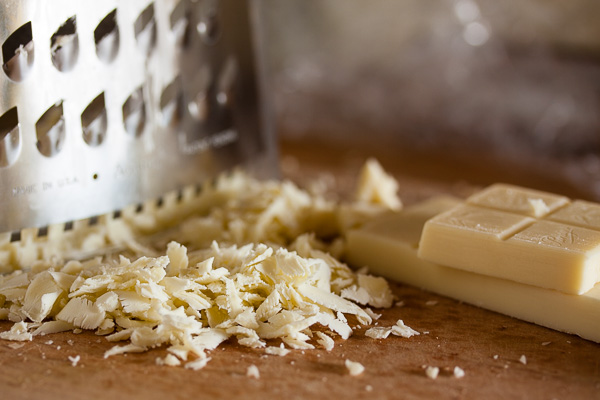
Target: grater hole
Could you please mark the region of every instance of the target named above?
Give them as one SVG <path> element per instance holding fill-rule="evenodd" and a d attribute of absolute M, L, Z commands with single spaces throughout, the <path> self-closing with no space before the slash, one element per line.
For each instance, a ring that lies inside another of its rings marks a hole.
<path fill-rule="evenodd" d="M 163 197 L 159 197 L 157 200 L 156 205 L 158 208 L 162 208 L 164 206 L 165 202 Z"/>
<path fill-rule="evenodd" d="M 21 231 L 15 231 L 11 233 L 10 238 L 10 242 L 19 242 L 21 239 Z"/>
<path fill-rule="evenodd" d="M 0 118 L 0 167 L 5 167 L 13 164 L 17 159 L 21 149 L 21 141 L 19 129 L 19 125 L 17 107 L 13 107 L 2 115 Z"/>
<path fill-rule="evenodd" d="M 139 203 L 139 205 L 138 203 L 135 209 L 135 213 L 139 214 L 140 213 L 143 211 L 144 207 L 143 203 Z"/>
<path fill-rule="evenodd" d="M 14 81 L 21 81 L 25 79 L 32 69 L 34 60 L 34 45 L 32 35 L 31 21 L 20 27 L 8 37 L 2 45 L 3 69 L 7 76 Z"/>
<path fill-rule="evenodd" d="M 181 0 L 175 7 L 172 12 L 170 16 L 170 26 L 175 38 L 176 43 L 180 46 L 184 48 L 188 47 L 190 41 L 189 26 L 190 28 L 189 17 L 189 11 L 187 5 L 187 1 Z"/>
<path fill-rule="evenodd" d="M 74 222 L 72 221 L 68 221 L 70 222 L 66 222 L 64 226 L 64 231 L 72 231 L 74 228 Z"/>
<path fill-rule="evenodd" d="M 40 118 L 36 123 L 37 147 L 41 154 L 48 157 L 54 156 L 60 152 L 64 144 L 66 133 L 62 100 L 48 109 Z"/>
<path fill-rule="evenodd" d="M 121 210 L 117 210 L 113 212 L 113 219 L 118 219 L 122 217 L 122 212 Z"/>
<path fill-rule="evenodd" d="M 96 53 L 99 59 L 106 63 L 112 62 L 117 56 L 119 49 L 120 36 L 117 21 L 117 10 L 115 9 L 108 14 L 98 25 L 94 31 L 94 36 L 96 48 Z"/>
<path fill-rule="evenodd" d="M 51 37 L 51 55 L 54 66 L 60 71 L 65 72 L 71 70 L 77 62 L 79 51 L 79 45 L 76 24 L 76 17 L 74 16 L 66 21 Z"/>
<path fill-rule="evenodd" d="M 177 191 L 176 203 L 181 203 L 183 201 L 184 197 L 184 189 L 182 188 Z"/>
<path fill-rule="evenodd" d="M 47 237 L 48 235 L 48 230 L 49 230 L 48 226 L 42 226 L 44 227 L 40 227 L 38 230 L 37 236 L 40 237 Z"/>
<path fill-rule="evenodd" d="M 105 138 L 107 131 L 107 116 L 104 93 L 101 93 L 88 105 L 81 115 L 82 128 L 84 141 L 89 145 L 93 147 L 101 145 Z"/>
<path fill-rule="evenodd" d="M 95 226 L 99 224 L 99 218 L 98 216 L 94 216 L 90 218 L 89 217 L 88 224 L 90 226 Z"/>
<path fill-rule="evenodd" d="M 144 130 L 146 121 L 146 114 L 143 89 L 144 88 L 140 87 L 130 95 L 122 107 L 124 124 L 126 132 L 130 135 L 136 137 L 141 136 Z"/>
<path fill-rule="evenodd" d="M 160 107 L 164 126 L 169 126 L 176 127 L 180 122 L 182 117 L 183 101 L 183 96 L 181 88 L 181 81 L 179 76 L 163 90 L 160 100 Z"/>
<path fill-rule="evenodd" d="M 135 21 L 134 26 L 135 37 L 138 45 L 145 54 L 149 55 L 156 43 L 157 32 L 154 8 L 154 3 L 152 3 L 147 7 L 145 8 Z"/>
<path fill-rule="evenodd" d="M 211 45 L 215 44 L 218 40 L 220 36 L 221 32 L 221 26 L 217 9 L 212 8 L 207 11 L 202 17 L 196 28 L 202 39 L 205 44 Z"/>

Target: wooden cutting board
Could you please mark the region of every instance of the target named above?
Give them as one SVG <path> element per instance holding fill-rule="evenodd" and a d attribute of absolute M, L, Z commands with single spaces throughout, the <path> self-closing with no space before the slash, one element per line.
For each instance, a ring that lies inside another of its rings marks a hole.
<path fill-rule="evenodd" d="M 400 319 L 422 334 L 408 339 L 394 336 L 384 340 L 374 340 L 363 335 L 366 328 L 359 328 L 349 340 L 338 339 L 331 353 L 321 349 L 292 352 L 285 357 L 265 355 L 263 350 L 245 348 L 230 340 L 210 354 L 211 360 L 201 371 L 155 365 L 155 359 L 166 355 L 165 349 L 156 349 L 145 353 L 103 358 L 104 352 L 115 345 L 89 332 L 78 334 L 64 333 L 35 338 L 32 342 L 16 343 L 0 341 L 0 400 L 45 399 L 49 400 L 122 398 L 152 400 L 203 398 L 360 399 L 600 399 L 600 344 L 595 343 L 471 306 L 405 285 L 392 284 L 394 292 L 404 305 L 382 311 L 378 326 L 390 326 Z M 284 154 L 284 174 L 296 180 L 311 178 L 311 171 L 331 171 L 342 184 L 353 179 L 362 160 L 352 156 L 352 161 L 319 164 L 314 151 L 296 153 L 288 149 Z M 400 176 L 404 199 L 416 199 L 440 192 L 462 193 L 470 189 L 463 184 L 422 182 L 410 176 Z M 367 368 L 361 376 L 351 377 L 344 365 L 346 359 L 359 362 Z M 426 376 L 424 366 L 440 367 L 440 374 L 434 381 Z M 258 366 L 260 379 L 246 377 L 249 365 Z M 457 365 L 465 371 L 465 376 L 458 380 L 451 372 Z M 1 321 L 0 331 L 8 330 L 12 324 Z M 69 358 L 78 356 L 79 360 L 75 367 Z M 322 149 L 319 154 L 332 154 Z"/>
<path fill-rule="evenodd" d="M 320 349 L 302 351 L 296 350 L 284 357 L 265 355 L 263 350 L 245 348 L 231 341 L 210 353 L 211 360 L 203 370 L 195 371 L 182 368 L 155 365 L 155 358 L 167 354 L 162 348 L 141 354 L 103 358 L 104 352 L 115 345 L 89 332 L 78 334 L 64 333 L 38 337 L 19 348 L 8 342 L 0 341 L 0 399 L 29 399 L 66 400 L 126 398 L 151 400 L 206 398 L 356 399 L 362 398 L 391 399 L 600 399 L 600 345 L 575 337 L 523 322 L 403 285 L 394 285 L 394 293 L 405 303 L 383 311 L 378 326 L 390 326 L 400 319 L 422 334 L 407 339 L 394 336 L 384 340 L 375 340 L 364 336 L 365 328 L 358 329 L 349 340 L 336 340 L 335 348 L 330 352 Z M 361 376 L 351 377 L 343 364 L 346 359 L 359 362 L 367 368 Z M 425 365 L 440 367 L 440 375 L 434 380 L 426 377 Z M 246 377 L 249 365 L 256 365 L 260 372 L 260 379 Z M 456 365 L 466 371 L 462 379 L 454 378 L 452 371 Z M 69 357 L 81 356 L 75 367 Z M 0 323 L 0 330 L 9 329 L 10 323 Z M 519 361 L 524 354 L 526 365 Z"/>

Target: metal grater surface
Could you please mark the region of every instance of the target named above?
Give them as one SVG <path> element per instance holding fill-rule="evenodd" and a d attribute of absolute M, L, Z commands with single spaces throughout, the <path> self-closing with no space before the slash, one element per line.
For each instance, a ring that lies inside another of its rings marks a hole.
<path fill-rule="evenodd" d="M 0 37 L 3 70 L 0 75 L 0 233 L 81 219 L 118 210 L 193 184 L 199 184 L 236 165 L 263 173 L 275 170 L 274 139 L 268 126 L 262 99 L 257 33 L 253 30 L 259 24 L 256 1 L 212 0 L 77 0 L 3 0 L 0 9 Z"/>

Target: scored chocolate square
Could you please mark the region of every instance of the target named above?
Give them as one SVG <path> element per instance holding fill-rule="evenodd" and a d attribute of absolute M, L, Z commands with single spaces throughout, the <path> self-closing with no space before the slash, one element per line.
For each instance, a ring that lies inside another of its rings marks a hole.
<path fill-rule="evenodd" d="M 428 261 L 455 268 L 573 294 L 582 294 L 592 288 L 600 279 L 600 204 L 580 201 L 572 202 L 564 196 L 503 184 L 496 184 L 470 197 L 464 205 L 460 205 L 431 219 L 425 224 L 419 245 L 419 257 Z"/>

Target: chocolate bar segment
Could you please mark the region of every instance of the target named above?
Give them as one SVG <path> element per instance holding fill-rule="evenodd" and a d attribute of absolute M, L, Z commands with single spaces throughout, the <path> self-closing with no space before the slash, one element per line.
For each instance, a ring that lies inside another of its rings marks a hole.
<path fill-rule="evenodd" d="M 457 200 L 434 198 L 418 205 L 407 207 L 398 213 L 378 217 L 360 228 L 349 231 L 347 235 L 347 261 L 356 266 L 368 266 L 370 272 L 391 279 L 409 284 L 487 309 L 564 332 L 572 333 L 596 342 L 600 342 L 600 283 L 583 295 L 566 294 L 556 290 L 548 289 L 443 266 L 422 260 L 417 255 L 417 247 L 423 226 L 427 220 L 460 204 Z"/>
<path fill-rule="evenodd" d="M 591 289 L 600 279 L 600 206 L 593 203 L 573 202 L 564 197 L 509 185 L 494 185 L 467 199 L 467 204 L 461 205 L 431 219 L 425 224 L 419 247 L 419 257 L 434 263 L 486 275 L 573 294 L 581 294 Z"/>

